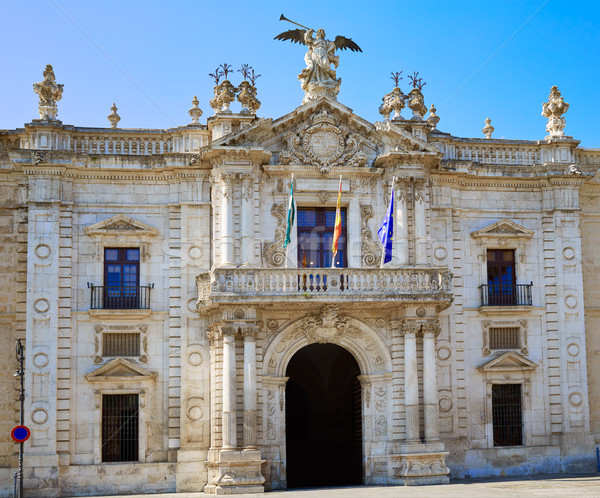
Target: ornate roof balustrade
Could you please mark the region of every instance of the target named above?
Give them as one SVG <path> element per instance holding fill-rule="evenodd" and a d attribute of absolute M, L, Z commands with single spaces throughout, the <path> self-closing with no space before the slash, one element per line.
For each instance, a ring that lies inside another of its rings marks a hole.
<path fill-rule="evenodd" d="M 447 268 L 415 268 L 378 269 L 346 268 L 330 269 L 288 269 L 216 268 L 209 272 L 198 275 L 197 280 L 199 306 L 208 306 L 221 303 L 239 303 L 241 298 L 246 302 L 262 303 L 272 301 L 275 297 L 279 303 L 287 303 L 312 299 L 324 302 L 360 302 L 439 301 L 444 307 L 450 304 L 452 289 L 452 274 Z"/>

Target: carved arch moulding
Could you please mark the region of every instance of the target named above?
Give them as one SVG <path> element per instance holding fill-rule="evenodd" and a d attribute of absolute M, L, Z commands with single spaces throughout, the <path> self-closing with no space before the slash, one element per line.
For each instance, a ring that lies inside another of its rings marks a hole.
<path fill-rule="evenodd" d="M 391 358 L 387 347 L 379 335 L 366 324 L 354 318 L 338 312 L 337 306 L 331 305 L 326 305 L 317 313 L 311 313 L 300 319 L 290 324 L 280 332 L 266 348 L 264 356 L 264 376 L 284 377 L 288 363 L 297 351 L 308 345 L 318 343 L 329 343 L 338 345 L 349 351 L 357 361 L 362 375 L 391 372 Z"/>

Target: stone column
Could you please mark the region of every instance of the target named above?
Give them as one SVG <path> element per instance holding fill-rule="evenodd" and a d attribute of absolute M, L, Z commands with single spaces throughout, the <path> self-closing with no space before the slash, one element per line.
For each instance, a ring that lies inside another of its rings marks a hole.
<path fill-rule="evenodd" d="M 420 442 L 419 426 L 420 428 L 419 411 L 418 384 L 417 356 L 416 345 L 416 335 L 420 328 L 420 324 L 405 323 L 402 330 L 404 335 L 404 350 L 405 396 L 406 430 L 406 442 Z"/>
<path fill-rule="evenodd" d="M 237 447 L 236 432 L 236 420 L 237 416 L 236 407 L 236 368 L 235 345 L 235 339 L 236 327 L 222 327 L 221 329 L 223 336 L 223 404 L 222 408 L 223 442 L 222 449 L 232 449 Z"/>
<path fill-rule="evenodd" d="M 256 428 L 257 394 L 256 379 L 256 328 L 252 327 L 242 328 L 242 333 L 244 337 L 244 374 L 243 385 L 244 389 L 243 402 L 243 443 L 245 449 L 257 449 Z"/>
<path fill-rule="evenodd" d="M 398 265 L 403 266 L 409 264 L 408 233 L 408 225 L 407 208 L 405 186 L 402 182 L 397 187 L 396 204 L 396 224 L 394 234 L 394 238 L 396 246 L 396 260 Z"/>
<path fill-rule="evenodd" d="M 233 204 L 232 180 L 231 176 L 225 175 L 221 175 L 221 205 L 220 220 L 221 242 L 221 265 L 232 265 L 234 262 L 234 246 L 233 241 L 234 237 Z"/>
<path fill-rule="evenodd" d="M 423 389 L 424 415 L 424 430 L 426 442 L 439 442 L 438 421 L 437 379 L 435 344 L 435 339 L 439 332 L 439 327 L 437 323 L 429 323 L 423 325 Z"/>
<path fill-rule="evenodd" d="M 253 223 L 253 207 L 252 184 L 252 179 L 251 175 L 244 175 L 242 181 L 241 215 L 241 256 L 242 264 L 252 265 L 254 262 L 254 241 L 253 234 L 254 230 Z"/>
<path fill-rule="evenodd" d="M 427 243 L 426 234 L 426 217 L 425 194 L 424 183 L 416 183 L 413 191 L 414 207 L 414 223 L 415 245 L 415 264 L 419 265 L 423 265 L 427 264 L 427 256 L 426 247 Z"/>

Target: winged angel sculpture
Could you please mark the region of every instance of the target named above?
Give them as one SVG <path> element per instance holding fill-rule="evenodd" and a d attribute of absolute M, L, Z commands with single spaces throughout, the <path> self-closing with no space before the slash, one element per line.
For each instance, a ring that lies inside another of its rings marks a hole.
<path fill-rule="evenodd" d="M 338 67 L 339 57 L 335 55 L 336 48 L 342 50 L 347 49 L 358 52 L 363 52 L 360 48 L 352 39 L 339 35 L 332 41 L 325 39 L 325 33 L 324 29 L 318 29 L 315 35 L 314 30 L 289 20 L 282 15 L 279 20 L 284 20 L 297 25 L 305 29 L 292 29 L 277 35 L 274 39 L 283 41 L 288 40 L 292 42 L 306 45 L 308 50 L 304 58 L 307 66 L 298 76 L 305 94 L 303 103 L 325 96 L 335 100 L 339 91 L 341 79 L 336 78 L 336 73 L 334 68 Z"/>

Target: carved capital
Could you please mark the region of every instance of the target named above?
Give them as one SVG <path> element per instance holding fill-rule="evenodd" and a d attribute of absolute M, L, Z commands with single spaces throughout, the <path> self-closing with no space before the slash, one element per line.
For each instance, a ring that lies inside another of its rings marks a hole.
<path fill-rule="evenodd" d="M 421 330 L 422 323 L 410 322 L 404 322 L 401 327 L 400 330 L 402 334 L 407 335 L 412 335 L 416 336 Z"/>
<path fill-rule="evenodd" d="M 441 328 L 438 322 L 436 321 L 437 322 L 432 322 L 424 323 L 422 326 L 421 330 L 423 335 L 427 334 L 431 334 L 435 337 L 436 337 L 440 334 Z"/>

